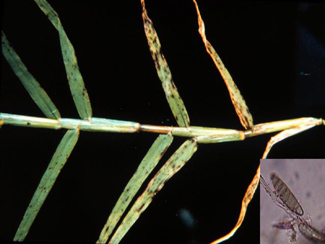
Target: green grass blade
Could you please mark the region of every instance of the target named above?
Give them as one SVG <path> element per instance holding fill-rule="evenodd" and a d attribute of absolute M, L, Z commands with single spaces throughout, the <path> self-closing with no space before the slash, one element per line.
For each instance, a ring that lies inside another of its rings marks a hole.
<path fill-rule="evenodd" d="M 140 164 L 135 173 L 129 181 L 123 192 L 120 196 L 109 217 L 105 225 L 102 230 L 99 238 L 97 243 L 106 243 L 109 237 L 131 201 L 135 195 L 139 190 L 141 186 L 148 176 L 156 166 L 161 158 L 172 142 L 173 138 L 170 133 L 166 135 L 160 135 L 155 141 Z"/>
<path fill-rule="evenodd" d="M 188 127 L 190 124 L 190 120 L 186 109 L 184 104 L 172 79 L 172 75 L 166 60 L 161 50 L 161 45 L 156 31 L 151 20 L 148 16 L 145 7 L 144 1 L 141 1 L 143 10 L 142 17 L 143 19 L 145 32 L 152 57 L 154 61 L 158 76 L 162 83 L 162 86 L 166 96 L 168 102 L 174 116 L 179 126 L 184 127 Z"/>
<path fill-rule="evenodd" d="M 152 179 L 145 190 L 142 194 L 136 201 L 127 214 L 123 220 L 123 221 L 114 234 L 109 243 L 112 244 L 118 244 L 120 241 L 140 216 L 142 212 L 144 212 L 151 202 L 153 198 L 162 188 L 166 182 L 184 166 L 186 162 L 190 159 L 197 149 L 197 143 L 195 139 L 189 139 L 183 143 L 180 147 L 170 158 L 162 167 Z"/>
<path fill-rule="evenodd" d="M 4 56 L 11 67 L 15 74 L 19 79 L 34 101 L 45 115 L 47 117 L 53 119 L 59 119 L 61 116 L 58 110 L 52 101 L 47 94 L 36 80 L 28 70 L 18 55 L 15 51 L 11 46 L 7 38 L 2 31 L 2 51 Z"/>
<path fill-rule="evenodd" d="M 92 116 L 92 110 L 90 102 L 88 93 L 85 86 L 82 76 L 80 72 L 75 53 L 75 51 L 71 43 L 64 30 L 58 15 L 54 9 L 44 0 L 34 0 L 40 8 L 49 19 L 50 21 L 58 31 L 60 40 L 61 48 L 62 55 L 71 92 L 72 96 L 80 117 L 83 119 L 89 120 Z"/>
<path fill-rule="evenodd" d="M 30 228 L 45 200 L 53 186 L 60 172 L 64 166 L 74 147 L 75 146 L 79 136 L 79 130 L 68 130 L 62 139 L 55 152 L 37 188 L 27 209 L 16 233 L 13 241 L 23 241 L 28 233 Z"/>

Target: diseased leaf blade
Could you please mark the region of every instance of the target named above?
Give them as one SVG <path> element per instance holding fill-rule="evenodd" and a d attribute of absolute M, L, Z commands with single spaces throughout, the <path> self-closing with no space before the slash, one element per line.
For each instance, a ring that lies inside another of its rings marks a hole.
<path fill-rule="evenodd" d="M 165 183 L 181 169 L 197 150 L 197 144 L 196 139 L 190 139 L 185 141 L 169 159 L 161 168 L 151 180 L 141 196 L 138 197 L 138 198 L 129 211 L 116 231 L 109 242 L 111 244 L 116 244 L 120 242 L 120 241 L 129 230 L 132 226 L 146 209 L 152 201 L 154 196 L 162 189 Z"/>
<path fill-rule="evenodd" d="M 204 23 L 199 10 L 198 5 L 195 0 L 193 0 L 196 8 L 198 18 L 199 32 L 205 46 L 206 50 L 212 59 L 219 71 L 227 87 L 233 105 L 242 125 L 245 129 L 249 129 L 253 127 L 253 119 L 248 107 L 245 101 L 233 79 L 229 72 L 222 61 L 220 57 L 211 44 L 207 39 L 205 33 L 205 28 Z"/>
<path fill-rule="evenodd" d="M 4 56 L 17 77 L 18 77 L 29 94 L 34 101 L 44 114 L 47 118 L 56 119 L 62 118 L 58 110 L 48 95 L 33 76 L 29 71 L 13 48 L 11 46 L 7 38 L 2 31 L 2 51 Z"/>
<path fill-rule="evenodd" d="M 131 201 L 149 175 L 156 166 L 165 152 L 171 144 L 173 139 L 170 133 L 166 135 L 160 135 L 155 141 L 145 156 L 132 177 L 129 181 L 127 185 L 124 189 L 113 209 L 105 225 L 102 230 L 99 238 L 97 243 L 106 243 L 109 237 Z"/>
<path fill-rule="evenodd" d="M 247 211 L 248 206 L 252 199 L 254 195 L 259 184 L 260 176 L 260 166 L 259 166 L 253 179 L 249 185 L 246 191 L 242 201 L 240 213 L 237 222 L 233 228 L 229 233 L 222 237 L 210 243 L 211 244 L 216 244 L 221 243 L 227 240 L 232 237 L 240 226 L 241 226 Z"/>
<path fill-rule="evenodd" d="M 150 18 L 148 17 L 144 1 L 141 1 L 142 6 L 143 10 L 142 17 L 143 19 L 145 32 L 152 58 L 153 58 L 159 79 L 161 80 L 162 86 L 166 96 L 168 102 L 174 116 L 179 126 L 184 127 L 188 127 L 190 124 L 190 120 L 186 108 L 182 99 L 179 94 L 177 89 L 172 79 L 172 75 L 166 60 L 161 50 L 161 45 L 156 31 Z"/>
<path fill-rule="evenodd" d="M 85 86 L 78 64 L 74 49 L 70 41 L 65 32 L 58 15 L 54 9 L 44 0 L 34 0 L 40 8 L 49 19 L 50 21 L 58 31 L 60 40 L 61 48 L 62 55 L 71 92 L 72 96 L 80 117 L 89 121 L 92 116 L 92 110 L 88 93 Z"/>
<path fill-rule="evenodd" d="M 13 241 L 23 241 L 27 235 L 34 221 L 47 197 L 55 182 L 58 176 L 68 159 L 72 151 L 75 146 L 79 136 L 79 130 L 68 130 L 62 139 L 57 148 L 34 194 L 27 209 L 16 233 Z"/>

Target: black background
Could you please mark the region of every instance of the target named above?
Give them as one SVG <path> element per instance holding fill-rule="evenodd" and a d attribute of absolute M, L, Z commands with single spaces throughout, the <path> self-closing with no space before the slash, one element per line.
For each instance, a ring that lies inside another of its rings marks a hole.
<path fill-rule="evenodd" d="M 301 117 L 324 117 L 325 100 L 324 69 L 324 5 L 299 2 L 229 1 L 198 1 L 206 27 L 207 37 L 222 58 L 246 100 L 256 124 L 271 121 Z M 49 1 L 59 15 L 62 23 L 74 47 L 92 104 L 94 116 L 158 125 L 176 125 L 166 101 L 149 52 L 142 25 L 140 1 Z M 195 155 L 181 171 L 169 181 L 125 237 L 121 243 L 207 243 L 229 232 L 237 221 L 242 198 L 258 166 L 259 160 L 271 135 L 267 135 L 241 142 L 201 145 Z M 157 135 L 145 133 L 129 134 L 115 134 L 81 132 L 79 141 L 29 233 L 25 241 L 72 242 L 95 242 L 115 202 Z M 195 8 L 191 0 L 156 0 L 147 2 L 148 15 L 153 21 L 161 42 L 164 54 L 172 71 L 173 77 L 191 118 L 191 125 L 242 129 L 232 106 L 226 89 L 198 34 Z M 0 237 L 2 241 L 11 241 L 33 193 L 64 132 L 58 131 L 3 126 L 0 135 Z M 78 118 L 69 90 L 61 57 L 57 32 L 33 1 L 3 1 L 3 28 L 9 40 L 28 68 L 47 92 L 61 113 L 62 117 Z M 1 68 L 1 112 L 44 117 L 33 102 L 2 57 Z M 281 142 L 270 154 L 270 158 L 325 158 L 325 128 L 319 127 Z M 259 243 L 259 197 L 257 193 L 249 207 L 243 225 L 227 243 Z M 182 209 L 189 210 L 197 224 L 192 228 L 186 227 L 179 214 Z M 174 142 L 163 159 L 162 164 L 185 139 L 176 137 Z"/>

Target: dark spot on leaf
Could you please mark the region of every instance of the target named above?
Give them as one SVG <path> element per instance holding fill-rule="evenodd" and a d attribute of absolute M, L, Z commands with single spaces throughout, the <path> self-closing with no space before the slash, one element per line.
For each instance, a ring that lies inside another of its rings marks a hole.
<path fill-rule="evenodd" d="M 136 211 L 141 212 L 142 208 L 144 207 L 144 203 L 139 207 L 140 208 Z"/>
<path fill-rule="evenodd" d="M 124 200 L 124 202 L 127 202 L 129 198 L 129 196 L 127 196 Z"/>

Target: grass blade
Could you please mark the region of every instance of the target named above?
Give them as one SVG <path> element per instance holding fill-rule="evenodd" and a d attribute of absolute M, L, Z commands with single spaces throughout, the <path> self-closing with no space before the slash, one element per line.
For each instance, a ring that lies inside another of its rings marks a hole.
<path fill-rule="evenodd" d="M 99 238 L 97 243 L 106 243 L 108 239 L 115 227 L 118 222 L 121 218 L 125 211 L 127 207 L 135 195 L 139 190 L 141 186 L 148 176 L 156 166 L 172 142 L 173 138 L 170 133 L 166 135 L 160 135 L 155 141 L 140 164 L 135 173 L 129 181 L 123 192 L 120 196 L 109 217 L 105 225 L 102 230 Z"/>
<path fill-rule="evenodd" d="M 168 102 L 174 116 L 179 126 L 184 127 L 188 127 L 190 123 L 189 117 L 186 109 L 184 104 L 172 79 L 172 75 L 166 60 L 161 50 L 161 45 L 156 31 L 151 20 L 148 16 L 145 6 L 144 0 L 141 0 L 142 8 L 143 13 L 142 14 L 144 25 L 145 32 L 152 57 L 154 61 L 158 76 L 162 83 L 162 86 L 166 96 Z"/>
<path fill-rule="evenodd" d="M 223 63 L 220 57 L 215 50 L 209 41 L 206 39 L 204 23 L 199 10 L 198 5 L 195 0 L 193 0 L 196 8 L 198 18 L 199 32 L 206 48 L 206 50 L 211 57 L 223 78 L 229 92 L 234 107 L 242 125 L 246 129 L 250 129 L 253 125 L 253 120 L 252 116 L 244 99 L 235 83 L 232 78 L 229 72 Z"/>
<path fill-rule="evenodd" d="M 40 8 L 49 19 L 56 29 L 58 30 L 59 34 L 62 55 L 70 88 L 72 96 L 80 117 L 83 119 L 89 120 L 92 116 L 92 110 L 87 90 L 86 90 L 84 82 L 78 66 L 77 60 L 74 49 L 64 30 L 58 15 L 52 7 L 44 0 L 34 0 Z"/>
<path fill-rule="evenodd" d="M 149 183 L 147 187 L 142 194 L 136 201 L 127 214 L 123 220 L 123 221 L 114 234 L 109 243 L 112 244 L 118 244 L 120 241 L 140 216 L 144 212 L 151 202 L 153 198 L 162 188 L 166 182 L 184 166 L 186 162 L 190 159 L 197 149 L 197 144 L 196 139 L 189 139 L 182 144 L 179 148 L 162 167 L 152 179 Z"/>
<path fill-rule="evenodd" d="M 316 123 L 308 123 L 306 124 L 302 124 L 296 127 L 292 128 L 282 131 L 271 138 L 268 143 L 263 154 L 262 159 L 265 159 L 272 148 L 275 144 L 287 138 L 295 135 L 311 128 L 317 125 Z"/>
<path fill-rule="evenodd" d="M 245 194 L 243 198 L 240 213 L 237 222 L 231 231 L 226 235 L 210 243 L 211 244 L 217 244 L 223 242 L 227 240 L 233 236 L 237 230 L 241 225 L 243 221 L 247 211 L 248 206 L 252 199 L 254 195 L 259 184 L 260 176 L 260 166 L 259 166 L 253 179 L 247 189 Z"/>
<path fill-rule="evenodd" d="M 44 114 L 47 117 L 53 119 L 59 119 L 61 116 L 58 110 L 52 101 L 44 90 L 28 70 L 18 55 L 15 51 L 11 46 L 7 38 L 2 31 L 2 51 L 4 56 L 15 74 L 19 79 L 34 101 Z"/>
<path fill-rule="evenodd" d="M 30 228 L 45 200 L 53 186 L 60 172 L 64 166 L 78 140 L 79 134 L 79 130 L 68 130 L 62 139 L 55 152 L 37 188 L 27 209 L 16 233 L 13 241 L 24 241 L 24 240 L 28 233 Z"/>

